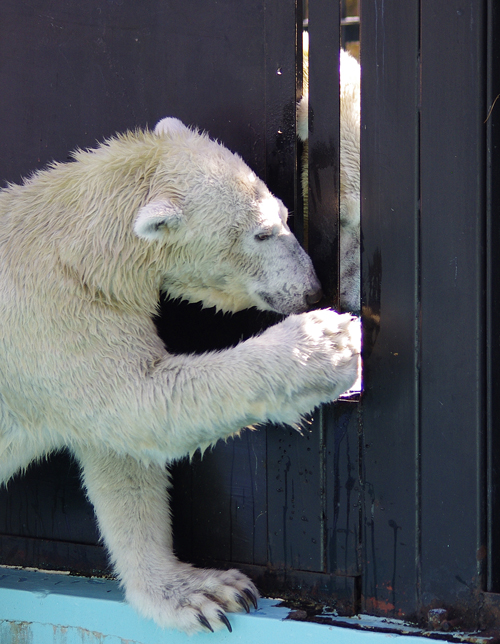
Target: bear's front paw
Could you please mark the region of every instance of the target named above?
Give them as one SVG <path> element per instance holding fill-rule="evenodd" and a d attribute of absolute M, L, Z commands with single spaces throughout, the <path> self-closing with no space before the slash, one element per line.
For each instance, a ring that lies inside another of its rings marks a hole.
<path fill-rule="evenodd" d="M 180 564 L 177 569 L 168 573 L 168 581 L 155 590 L 151 585 L 146 589 L 133 591 L 127 588 L 127 599 L 141 613 L 163 627 L 175 628 L 190 634 L 200 631 L 214 631 L 225 627 L 230 631 L 233 630 L 225 612 L 249 611 L 252 604 L 256 609 L 259 594 L 255 586 L 243 573 L 233 569 L 226 571 L 195 568 L 185 564 Z"/>
<path fill-rule="evenodd" d="M 295 359 L 295 372 L 297 380 L 297 393 L 317 404 L 334 400 L 352 386 L 358 377 L 360 368 L 361 330 L 359 319 L 349 314 L 340 314 L 328 309 L 324 309 L 290 317 L 282 323 L 291 343 Z"/>

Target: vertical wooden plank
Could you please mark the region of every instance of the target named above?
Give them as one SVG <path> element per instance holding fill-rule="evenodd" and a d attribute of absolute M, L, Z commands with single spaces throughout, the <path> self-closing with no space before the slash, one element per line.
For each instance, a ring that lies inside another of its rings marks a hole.
<path fill-rule="evenodd" d="M 308 225 L 309 251 L 329 305 L 336 305 L 338 301 L 338 243 L 339 183 L 339 59 L 340 37 L 340 3 L 326 0 L 309 0 L 309 7 L 309 176 L 309 202 Z"/>
<path fill-rule="evenodd" d="M 203 455 L 197 454 L 191 463 L 185 463 L 176 474 L 176 485 L 182 489 L 175 490 L 176 536 L 183 536 L 185 541 L 179 544 L 183 557 L 198 564 L 209 565 L 231 562 L 265 565 L 267 558 L 266 480 L 265 471 L 266 439 L 265 431 L 247 432 L 221 443 Z"/>
<path fill-rule="evenodd" d="M 231 461 L 228 468 L 231 505 L 231 557 L 230 561 L 263 565 L 267 565 L 267 533 L 268 529 L 267 516 L 266 460 L 266 431 L 253 431 L 247 430 L 227 444 L 227 448 L 231 456 Z"/>
<path fill-rule="evenodd" d="M 295 430 L 276 427 L 270 429 L 268 436 L 268 486 L 269 562 L 273 568 L 280 570 L 294 570 L 324 571 L 321 551 L 323 539 L 323 512 L 321 488 L 322 475 L 320 465 L 321 458 L 320 431 L 320 414 L 316 414 L 311 426 L 305 429 L 302 436 Z"/>
<path fill-rule="evenodd" d="M 458 602 L 480 585 L 480 548 L 485 546 L 482 519 L 483 436 L 485 399 L 484 384 L 484 224 L 485 92 L 484 27 L 485 3 L 481 0 L 455 0 L 445 3 L 422 0 L 421 20 L 422 46 L 421 161 L 421 397 L 422 605 L 435 601 Z"/>
<path fill-rule="evenodd" d="M 500 593 L 500 485 L 500 435 L 498 418 L 500 418 L 500 380 L 498 373 L 500 362 L 500 330 L 499 326 L 500 314 L 500 263 L 498 255 L 500 244 L 500 224 L 498 216 L 500 209 L 500 97 L 500 17 L 500 6 L 493 0 L 488 1 L 488 71 L 487 104 L 488 111 L 486 123 L 487 133 L 487 291 L 487 318 L 488 322 L 487 335 L 488 357 L 488 472 L 487 476 L 488 528 L 488 564 L 486 589 L 492 592 Z"/>
<path fill-rule="evenodd" d="M 419 1 L 415 0 L 402 3 L 397 0 L 361 0 L 362 133 L 361 144 L 362 226 L 362 299 L 364 334 L 363 456 L 364 514 L 363 607 L 366 612 L 391 615 L 412 614 L 418 607 L 418 372 L 417 351 L 418 329 L 418 129 Z"/>
<path fill-rule="evenodd" d="M 270 188 L 285 204 L 290 212 L 294 212 L 297 200 L 297 143 L 295 123 L 296 117 L 297 83 L 297 20 L 301 14 L 297 8 L 297 0 L 276 0 L 269 2 L 262 0 L 263 12 L 263 29 L 264 47 L 262 65 L 264 71 L 265 87 L 265 137 L 266 151 L 265 155 L 266 171 L 264 179 Z"/>
<path fill-rule="evenodd" d="M 343 576 L 358 576 L 362 572 L 360 552 L 361 538 L 360 530 L 361 504 L 359 445 L 360 405 L 356 402 L 341 402 L 323 408 L 323 420 L 325 428 L 326 443 L 324 447 L 325 461 L 325 496 L 324 501 L 325 523 L 325 564 L 328 572 Z"/>

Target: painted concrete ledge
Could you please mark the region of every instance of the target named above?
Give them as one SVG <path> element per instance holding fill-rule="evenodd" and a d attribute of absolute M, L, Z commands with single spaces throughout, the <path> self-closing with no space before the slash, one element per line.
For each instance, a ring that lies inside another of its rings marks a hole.
<path fill-rule="evenodd" d="M 229 616 L 233 632 L 224 631 L 188 636 L 180 632 L 160 629 L 151 622 L 140 617 L 123 601 L 123 595 L 114 581 L 76 577 L 66 575 L 4 568 L 0 567 L 0 644 L 218 644 L 223 642 L 229 644 L 391 644 L 387 638 L 395 640 L 392 644 L 415 644 L 415 637 L 382 633 L 368 633 L 335 626 L 286 620 L 290 610 L 276 606 L 280 600 L 262 599 L 258 610 L 248 614 L 233 614 Z"/>

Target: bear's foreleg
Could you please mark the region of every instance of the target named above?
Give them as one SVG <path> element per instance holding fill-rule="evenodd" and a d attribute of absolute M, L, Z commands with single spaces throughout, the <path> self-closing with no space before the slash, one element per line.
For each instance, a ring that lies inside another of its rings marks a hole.
<path fill-rule="evenodd" d="M 145 465 L 130 457 L 110 452 L 102 454 L 91 449 L 79 448 L 75 453 L 82 467 L 82 477 L 90 500 L 94 505 L 102 537 L 107 547 L 115 570 L 124 588 L 127 600 L 137 611 L 163 627 L 171 627 L 190 633 L 206 629 L 215 630 L 225 626 L 231 628 L 225 613 L 249 609 L 249 603 L 257 604 L 258 591 L 250 580 L 237 570 L 224 571 L 199 569 L 179 561 L 173 554 L 170 515 L 168 501 L 169 477 L 167 469 L 156 464 Z"/>
<path fill-rule="evenodd" d="M 154 391 L 147 399 L 156 399 L 162 394 L 166 403 L 166 413 L 170 428 L 165 437 L 169 442 L 169 454 L 171 458 L 194 452 L 199 447 L 203 448 L 247 426 L 270 422 L 293 425 L 301 423 L 303 417 L 321 404 L 335 400 L 353 385 L 358 375 L 360 346 L 360 321 L 347 314 L 341 315 L 329 310 L 319 310 L 289 317 L 256 337 L 251 338 L 228 350 L 196 356 L 169 356 L 157 363 L 148 384 Z"/>

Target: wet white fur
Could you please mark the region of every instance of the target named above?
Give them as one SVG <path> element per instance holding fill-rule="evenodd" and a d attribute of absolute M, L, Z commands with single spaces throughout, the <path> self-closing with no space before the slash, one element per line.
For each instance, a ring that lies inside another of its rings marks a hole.
<path fill-rule="evenodd" d="M 159 123 L 155 132 L 141 131 L 117 136 L 94 150 L 76 152 L 74 163 L 58 164 L 0 192 L 0 481 L 6 482 L 31 461 L 66 446 L 81 463 L 83 480 L 97 515 L 101 533 L 130 604 L 159 624 L 192 632 L 205 629 L 198 617 L 202 613 L 214 629 L 222 627 L 221 610 L 239 610 L 244 592 L 258 594 L 251 581 L 237 571 L 200 570 L 177 561 L 172 551 L 168 502 L 168 476 L 165 464 L 249 426 L 269 422 L 296 424 L 320 403 L 331 401 L 351 386 L 356 377 L 359 347 L 359 328 L 349 315 L 340 316 L 328 310 L 304 313 L 304 295 L 319 288 L 311 263 L 286 226 L 286 209 L 240 159 L 221 145 L 171 119 Z M 229 350 L 198 355 L 169 355 L 152 322 L 161 290 L 231 312 L 251 306 L 291 313 L 283 322 Z"/>

